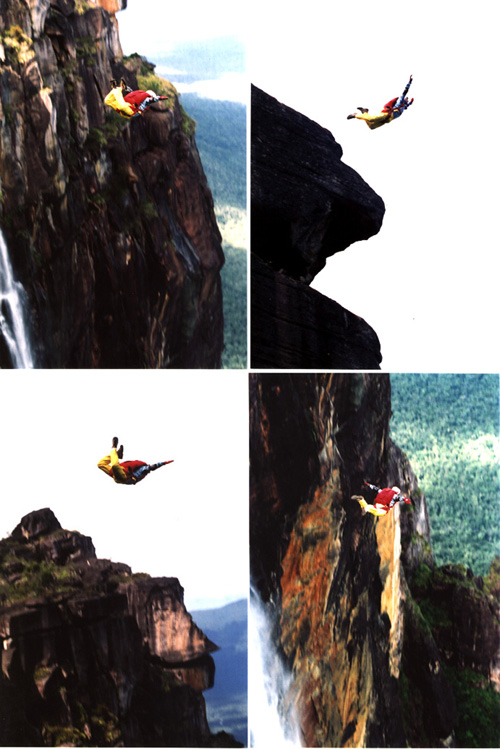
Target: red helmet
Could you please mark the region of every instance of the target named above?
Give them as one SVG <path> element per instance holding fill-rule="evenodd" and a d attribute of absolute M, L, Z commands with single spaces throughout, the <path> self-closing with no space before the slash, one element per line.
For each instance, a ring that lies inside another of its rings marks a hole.
<path fill-rule="evenodd" d="M 404 502 L 408 504 L 411 504 L 411 499 L 407 497 L 403 497 Z"/>

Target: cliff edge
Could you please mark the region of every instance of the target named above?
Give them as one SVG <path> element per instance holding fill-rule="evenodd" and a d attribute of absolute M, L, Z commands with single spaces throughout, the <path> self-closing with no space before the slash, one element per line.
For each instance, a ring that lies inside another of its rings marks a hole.
<path fill-rule="evenodd" d="M 389 375 L 355 374 L 270 374 L 250 375 L 250 491 L 251 571 L 253 588 L 264 603 L 272 626 L 271 639 L 291 675 L 291 686 L 280 697 L 280 713 L 285 723 L 297 722 L 304 747 L 413 746 L 496 746 L 481 737 L 478 744 L 464 743 L 467 729 L 476 737 L 483 726 L 498 739 L 498 659 L 500 636 L 498 559 L 487 579 L 474 578 L 471 572 L 457 567 L 436 568 L 432 554 L 427 504 L 406 457 L 390 438 L 391 392 Z M 399 504 L 383 518 L 365 515 L 350 496 L 364 494 L 364 480 L 382 487 L 396 485 L 414 501 L 411 506 Z"/>
<path fill-rule="evenodd" d="M 152 578 L 143 574 L 133 575 L 129 566 L 97 558 L 91 538 L 62 528 L 50 509 L 46 508 L 26 515 L 8 538 L 0 541 L 0 635 L 1 647 L 0 700 L 0 744 L 38 746 L 218 746 L 207 724 L 203 691 L 213 685 L 215 667 L 210 653 L 217 649 L 192 620 L 183 603 L 183 590 L 177 578 Z"/>
<path fill-rule="evenodd" d="M 138 55 L 123 58 L 115 12 L 126 8 L 126 0 L 40 0 L 28 3 L 0 0 L 0 222 L 7 241 L 15 276 L 25 287 L 29 300 L 29 322 L 36 366 L 51 368 L 219 368 L 223 346 L 223 322 L 220 271 L 224 261 L 212 200 L 194 138 L 195 124 L 183 110 L 173 86 L 154 75 L 154 66 Z M 124 77 L 130 88 L 151 88 L 170 97 L 139 117 L 126 121 L 102 102 L 112 80 Z M 1 346 L 1 367 L 12 366 Z"/>
<path fill-rule="evenodd" d="M 376 334 L 365 321 L 308 286 L 324 265 L 328 257 L 345 249 L 354 242 L 370 238 L 380 230 L 385 210 L 383 201 L 352 168 L 342 162 L 342 149 L 329 131 L 253 86 L 251 120 L 251 278 L 252 366 L 259 368 L 379 369 L 381 360 L 380 345 Z"/>

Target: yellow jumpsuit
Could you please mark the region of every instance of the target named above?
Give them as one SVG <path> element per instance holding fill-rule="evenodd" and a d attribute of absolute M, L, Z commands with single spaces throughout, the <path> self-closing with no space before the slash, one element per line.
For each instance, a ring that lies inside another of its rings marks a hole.
<path fill-rule="evenodd" d="M 364 113 L 355 113 L 355 118 L 359 119 L 364 120 L 370 129 L 375 129 L 387 123 L 391 122 L 394 118 L 394 112 L 382 112 L 377 115 L 370 115 L 368 112 Z"/>
<path fill-rule="evenodd" d="M 104 99 L 104 103 L 110 106 L 122 116 L 128 119 L 132 117 L 137 113 L 136 109 L 126 102 L 123 96 L 123 92 L 121 87 L 116 87 L 110 91 Z"/>
<path fill-rule="evenodd" d="M 120 466 L 116 448 L 112 448 L 109 455 L 106 456 L 99 461 L 97 465 L 99 469 L 103 470 L 105 473 L 113 478 L 115 482 L 125 484 L 130 483 L 130 478 L 122 467 Z"/>
<path fill-rule="evenodd" d="M 373 505 L 368 504 L 364 498 L 360 497 L 352 497 L 357 500 L 361 508 L 367 512 L 379 517 L 386 515 L 389 510 L 388 506 L 377 503 Z"/>

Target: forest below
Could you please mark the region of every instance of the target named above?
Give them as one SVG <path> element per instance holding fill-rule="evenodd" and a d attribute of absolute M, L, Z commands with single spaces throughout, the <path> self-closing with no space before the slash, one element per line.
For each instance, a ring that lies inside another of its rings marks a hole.
<path fill-rule="evenodd" d="M 246 107 L 242 104 L 203 98 L 195 94 L 184 93 L 180 99 L 188 114 L 196 121 L 196 141 L 214 200 L 216 217 L 223 240 L 223 248 L 226 260 L 222 272 L 225 328 L 224 326 L 225 349 L 223 359 L 223 368 L 246 368 L 247 350 L 247 270 L 246 207 Z"/>
<path fill-rule="evenodd" d="M 483 374 L 392 374 L 391 378 L 392 390 L 392 406 L 391 435 L 396 444 L 406 453 L 418 478 L 419 484 L 427 499 L 431 525 L 431 540 L 436 563 L 440 565 L 451 563 L 464 564 L 477 575 L 486 574 L 494 557 L 500 554 L 500 525 L 499 520 L 500 498 L 499 449 L 499 379 L 497 375 Z"/>

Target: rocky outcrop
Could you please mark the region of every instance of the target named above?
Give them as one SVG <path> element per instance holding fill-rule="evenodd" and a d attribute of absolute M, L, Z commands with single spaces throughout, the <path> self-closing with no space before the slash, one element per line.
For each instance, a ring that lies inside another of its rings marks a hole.
<path fill-rule="evenodd" d="M 280 367 L 294 369 L 379 369 L 381 360 L 379 339 L 373 329 L 362 319 L 307 285 L 272 270 L 270 266 L 254 254 L 252 261 L 251 288 L 252 342 L 252 363 L 260 368 L 276 368 L 278 361 Z"/>
<path fill-rule="evenodd" d="M 345 249 L 354 242 L 369 238 L 380 230 L 385 209 L 383 201 L 354 170 L 342 162 L 342 150 L 329 131 L 252 86 L 251 184 L 252 290 L 252 363 L 253 367 L 364 368 L 379 368 L 381 357 L 377 336 L 367 323 L 328 299 L 309 289 L 309 284 L 325 264 L 328 257 Z M 362 334 L 367 351 L 360 355 L 358 337 Z M 269 328 L 273 331 L 261 341 L 261 332 Z M 315 351 L 315 336 L 323 339 Z M 267 264 L 267 268 L 257 261 L 255 255 Z M 274 358 L 269 351 L 275 347 Z"/>
<path fill-rule="evenodd" d="M 42 745 L 215 746 L 207 721 L 202 691 L 213 685 L 214 665 L 210 653 L 217 648 L 193 622 L 183 603 L 183 590 L 176 578 L 150 578 L 146 575 L 133 575 L 129 566 L 97 559 L 91 539 L 73 531 L 65 531 L 48 508 L 27 515 L 8 538 L 0 542 L 0 637 L 1 643 L 0 706 L 0 745 Z"/>
<path fill-rule="evenodd" d="M 461 669 L 469 669 L 483 676 L 495 686 L 496 691 L 500 693 L 500 611 L 499 586 L 500 558 L 496 558 L 492 564 L 489 574 L 485 577 L 475 577 L 471 570 L 459 565 L 447 565 L 437 568 L 421 567 L 411 580 L 411 587 L 415 600 L 420 603 L 424 611 L 429 611 L 432 622 L 434 636 L 440 651 L 449 665 Z"/>
<path fill-rule="evenodd" d="M 180 105 L 174 87 L 153 77 L 155 67 L 136 55 L 126 61 L 122 55 L 115 12 L 126 7 L 126 0 L 49 0 L 27 3 L 5 0 L 0 3 L 0 147 L 1 221 L 17 278 L 24 284 L 30 300 L 30 317 L 37 367 L 150 367 L 220 367 L 223 344 L 223 323 L 220 273 L 223 255 L 211 197 L 195 142 L 193 124 Z M 170 96 L 142 117 L 127 121 L 102 103 L 112 77 L 118 80 L 123 76 L 132 88 L 163 86 Z"/>
<path fill-rule="evenodd" d="M 479 581 L 469 593 L 469 604 L 464 603 L 464 585 L 453 585 L 449 575 L 447 593 L 433 561 L 426 503 L 407 459 L 389 437 L 391 398 L 389 377 L 383 374 L 270 374 L 250 375 L 250 439 L 251 455 L 250 490 L 251 570 L 253 586 L 263 600 L 273 624 L 272 639 L 291 675 L 291 686 L 282 697 L 280 708 L 285 721 L 290 722 L 295 709 L 304 746 L 452 746 L 459 718 L 454 683 L 446 667 L 455 663 L 467 664 L 494 685 L 498 667 L 498 611 L 492 600 L 493 581 L 483 581 L 484 599 L 478 606 Z M 371 501 L 363 481 L 383 486 L 397 485 L 414 500 L 412 506 L 398 505 L 386 516 L 378 519 L 363 513 L 351 496 L 363 494 Z M 439 602 L 443 616 L 432 618 Z"/>

